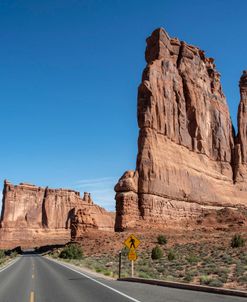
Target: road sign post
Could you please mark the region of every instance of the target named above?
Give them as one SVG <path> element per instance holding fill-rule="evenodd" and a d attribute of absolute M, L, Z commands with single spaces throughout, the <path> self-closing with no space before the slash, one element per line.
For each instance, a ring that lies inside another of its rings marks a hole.
<path fill-rule="evenodd" d="M 136 250 L 138 247 L 141 241 L 132 234 L 124 241 L 125 246 L 130 249 L 129 250 L 128 257 L 129 261 L 131 261 L 131 277 L 134 277 L 134 261 L 136 261 L 137 257 Z"/>
<path fill-rule="evenodd" d="M 121 277 L 121 259 L 122 253 L 120 249 L 119 254 L 119 280 Z"/>

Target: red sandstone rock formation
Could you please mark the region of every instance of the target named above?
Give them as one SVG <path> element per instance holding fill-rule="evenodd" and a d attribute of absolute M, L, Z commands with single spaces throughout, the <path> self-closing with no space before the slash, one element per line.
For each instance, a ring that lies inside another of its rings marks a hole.
<path fill-rule="evenodd" d="M 222 90 L 219 73 L 216 69 L 213 59 L 206 57 L 203 51 L 175 38 L 170 38 L 163 29 L 156 29 L 147 40 L 147 46 L 145 54 L 147 65 L 143 72 L 142 81 L 138 90 L 138 122 L 139 128 L 138 151 L 136 171 L 129 171 L 124 174 L 116 186 L 116 217 L 115 230 L 121 230 L 149 223 L 160 227 L 169 224 L 184 226 L 190 224 L 203 215 L 204 211 L 217 210 L 227 207 L 234 209 L 247 207 L 247 75 L 245 71 L 240 81 L 241 100 L 238 113 L 239 128 L 239 135 L 235 136 L 226 100 Z"/>
<path fill-rule="evenodd" d="M 4 182 L 2 212 L 1 217 L 0 240 L 1 246 L 8 247 L 23 245 L 32 246 L 46 244 L 60 243 L 69 241 L 73 232 L 73 237 L 77 237 L 77 232 L 74 231 L 75 227 L 80 231 L 79 235 L 82 236 L 82 232 L 90 228 L 113 230 L 114 224 L 114 218 L 111 213 L 107 212 L 102 208 L 94 204 L 89 193 L 85 193 L 83 198 L 80 197 L 80 193 L 72 190 L 43 188 L 25 183 L 16 186 L 6 181 Z M 80 212 L 84 212 L 84 221 L 77 220 L 75 224 L 75 218 Z M 84 227 L 79 227 L 81 223 Z"/>
<path fill-rule="evenodd" d="M 114 227 L 115 213 L 110 213 L 101 207 L 92 203 L 93 204 L 88 204 L 82 207 L 77 210 L 71 224 L 71 236 L 73 240 L 80 240 L 83 238 L 86 231 L 94 230 L 107 231 L 113 231 Z"/>
<path fill-rule="evenodd" d="M 236 158 L 236 172 L 235 170 L 236 177 L 236 181 L 241 184 L 241 186 L 246 192 L 247 188 L 247 71 L 244 71 L 242 76 L 241 77 L 239 85 L 241 98 L 238 110 L 238 126 L 239 132 L 236 139 L 236 144 L 235 148 L 236 150 L 235 154 Z"/>

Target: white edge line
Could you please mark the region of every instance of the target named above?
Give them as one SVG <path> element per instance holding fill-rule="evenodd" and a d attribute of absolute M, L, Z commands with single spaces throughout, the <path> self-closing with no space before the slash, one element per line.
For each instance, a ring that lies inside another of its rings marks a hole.
<path fill-rule="evenodd" d="M 87 278 L 96 283 L 100 284 L 100 285 L 105 287 L 127 298 L 132 301 L 137 302 L 141 302 L 141 301 L 131 297 L 126 294 L 115 289 L 95 279 L 85 274 L 70 267 L 64 264 L 49 258 L 45 258 L 56 263 L 64 267 L 81 275 Z"/>
<path fill-rule="evenodd" d="M 17 258 L 18 259 L 15 259 L 8 263 L 7 266 L 3 267 L 0 271 L 0 273 L 4 271 L 5 270 L 10 267 L 20 259 L 19 255 Z"/>

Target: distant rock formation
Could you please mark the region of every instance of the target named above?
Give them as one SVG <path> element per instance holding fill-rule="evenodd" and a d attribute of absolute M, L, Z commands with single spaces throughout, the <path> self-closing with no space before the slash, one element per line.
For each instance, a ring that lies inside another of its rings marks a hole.
<path fill-rule="evenodd" d="M 92 203 L 82 207 L 76 210 L 75 215 L 72 220 L 71 227 L 71 236 L 72 240 L 79 240 L 79 241 L 83 238 L 86 231 L 92 230 L 109 231 L 114 231 L 115 212 L 108 212 L 103 208 L 99 206 Z"/>
<path fill-rule="evenodd" d="M 183 227 L 199 221 L 204 216 L 205 212 L 220 210 L 226 207 L 233 210 L 247 208 L 247 74 L 245 70 L 240 81 L 240 90 L 241 98 L 238 115 L 239 134 L 235 135 L 228 108 L 222 89 L 220 81 L 220 75 L 215 66 L 214 59 L 205 57 L 205 52 L 176 38 L 170 38 L 164 29 L 156 29 L 147 40 L 147 46 L 145 54 L 147 65 L 143 72 L 142 81 L 138 90 L 138 122 L 139 128 L 138 151 L 136 171 L 128 171 L 120 179 L 115 188 L 116 194 L 116 215 L 115 230 L 120 231 L 133 227 L 149 225 L 155 227 L 170 226 L 177 225 Z"/>
<path fill-rule="evenodd" d="M 26 183 L 21 183 L 18 185 L 14 185 L 7 181 L 4 182 L 2 209 L 0 227 L 0 245 L 6 247 L 11 247 L 19 245 L 28 246 L 66 242 L 70 240 L 72 235 L 75 240 L 77 235 L 82 236 L 82 232 L 85 232 L 89 228 L 95 228 L 101 230 L 113 230 L 114 226 L 114 219 L 113 215 L 97 205 L 94 204 L 89 193 L 85 192 L 83 198 L 80 197 L 80 193 L 72 190 L 62 189 L 53 189 L 40 187 Z M 76 218 L 82 211 L 84 214 L 84 219 L 82 220 Z"/>

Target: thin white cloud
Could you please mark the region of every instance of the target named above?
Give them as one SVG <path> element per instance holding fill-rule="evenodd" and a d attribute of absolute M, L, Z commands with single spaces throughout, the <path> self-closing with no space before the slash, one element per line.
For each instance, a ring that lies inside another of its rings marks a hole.
<path fill-rule="evenodd" d="M 75 182 L 75 185 L 82 185 L 93 184 L 113 182 L 116 181 L 116 177 L 105 177 L 101 178 L 87 179 L 85 179 L 79 180 Z"/>
<path fill-rule="evenodd" d="M 90 192 L 93 200 L 97 204 L 101 206 L 110 211 L 115 211 L 115 194 L 114 187 L 118 180 L 118 178 L 116 177 L 101 177 L 103 178 L 85 179 L 79 180 L 74 183 L 73 187 L 81 192 L 81 195 L 83 195 L 83 192 Z"/>
<path fill-rule="evenodd" d="M 101 191 L 99 189 L 96 193 L 96 191 L 92 191 L 91 194 L 92 197 L 94 202 L 109 211 L 115 211 L 115 194 L 114 190 L 110 191 Z"/>

